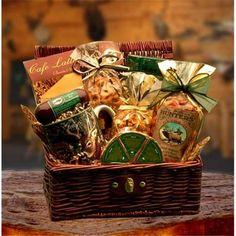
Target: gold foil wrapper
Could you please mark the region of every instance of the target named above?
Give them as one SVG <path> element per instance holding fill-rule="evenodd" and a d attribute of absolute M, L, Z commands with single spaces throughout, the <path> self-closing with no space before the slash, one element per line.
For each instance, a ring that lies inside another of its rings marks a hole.
<path fill-rule="evenodd" d="M 162 150 L 163 155 L 165 162 L 177 162 L 181 161 L 183 155 L 190 141 L 196 142 L 199 133 L 202 125 L 203 119 L 203 112 L 201 108 L 190 99 L 190 97 L 182 92 L 178 92 L 180 93 L 175 93 L 163 100 L 157 109 L 156 124 L 154 128 L 153 136 L 159 144 Z"/>
<path fill-rule="evenodd" d="M 161 80 L 153 75 L 149 75 L 145 73 L 141 72 L 134 72 L 127 76 L 127 77 L 123 83 L 123 85 L 125 89 L 125 93 L 126 101 L 125 101 L 127 105 L 144 106 L 148 107 L 152 104 L 160 90 L 161 86 Z"/>
<path fill-rule="evenodd" d="M 137 131 L 150 135 L 152 134 L 152 130 L 154 125 L 153 120 L 154 110 L 148 109 L 145 107 L 132 106 L 128 105 L 124 105 L 119 108 L 114 118 L 114 122 L 116 130 L 116 134 L 117 133 L 128 131 Z"/>
<path fill-rule="evenodd" d="M 83 81 L 85 90 L 88 92 L 91 106 L 95 108 L 96 106 L 101 105 L 108 105 L 116 111 L 120 105 L 124 104 L 123 100 L 121 99 L 122 95 L 122 85 L 120 79 L 120 74 L 115 70 L 122 68 L 121 66 L 123 63 L 123 54 L 119 51 L 119 47 L 116 43 L 109 41 L 105 41 L 101 42 L 97 42 L 86 44 L 80 46 L 75 49 L 71 56 L 76 62 L 77 67 L 76 72 L 83 74 Z"/>
<path fill-rule="evenodd" d="M 182 61 L 168 60 L 158 63 L 159 68 L 162 73 L 163 77 L 162 87 L 157 99 L 160 99 L 160 103 L 157 106 L 157 114 L 153 136 L 157 141 L 161 148 L 165 162 L 176 162 L 188 160 L 188 156 L 191 152 L 190 148 L 192 148 L 197 141 L 197 139 L 201 130 L 204 118 L 204 111 L 210 111 L 216 104 L 215 100 L 206 96 L 209 84 L 210 75 L 214 72 L 215 68 L 211 66 L 201 63 L 186 62 Z"/>

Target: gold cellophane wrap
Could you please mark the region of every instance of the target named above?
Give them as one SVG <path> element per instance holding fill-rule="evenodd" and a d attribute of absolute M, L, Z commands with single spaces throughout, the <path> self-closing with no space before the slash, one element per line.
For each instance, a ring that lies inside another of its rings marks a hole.
<path fill-rule="evenodd" d="M 123 54 L 119 50 L 117 43 L 110 41 L 105 41 L 101 42 L 95 42 L 81 45 L 76 48 L 71 55 L 71 58 L 75 60 L 79 70 L 74 70 L 78 73 L 82 74 L 83 78 L 84 88 L 88 92 L 91 106 L 95 107 L 99 105 L 107 105 L 114 109 L 114 111 L 117 111 L 118 107 L 124 103 L 121 98 L 122 96 L 122 87 L 120 79 L 120 73 L 115 69 L 122 67 L 123 61 Z"/>
<path fill-rule="evenodd" d="M 138 131 L 152 136 L 153 126 L 154 126 L 153 119 L 155 115 L 155 107 L 149 108 L 159 91 L 161 85 L 161 81 L 157 77 L 140 72 L 136 72 L 130 74 L 123 83 L 124 92 L 123 93 L 124 97 L 125 105 L 120 106 L 114 118 L 114 121 L 116 132 L 133 131 Z"/>
<path fill-rule="evenodd" d="M 102 104 L 110 106 L 116 112 L 120 105 L 124 104 L 124 101 L 121 99 L 122 95 L 122 86 L 119 77 L 118 73 L 116 71 L 109 69 L 101 69 L 93 76 L 85 80 L 84 81 L 84 87 L 87 92 L 88 92 L 90 100 L 91 107 L 95 107 Z"/>
<path fill-rule="evenodd" d="M 163 79 L 161 91 L 157 98 L 163 97 L 162 98 L 157 106 L 157 113 L 155 126 L 153 136 L 158 142 L 161 148 L 165 162 L 177 162 L 181 160 L 187 148 L 190 143 L 196 143 L 198 137 L 202 127 L 204 118 L 204 111 L 210 112 L 212 108 L 216 105 L 216 101 L 206 96 L 208 90 L 210 77 L 216 68 L 202 63 L 185 62 L 181 61 L 168 60 L 158 63 L 159 68 L 163 75 Z"/>
<path fill-rule="evenodd" d="M 116 132 L 133 131 L 137 131 L 150 135 L 152 134 L 153 127 L 154 123 L 153 122 L 154 110 L 148 109 L 144 107 L 133 106 L 127 105 L 123 105 L 125 106 L 121 106 L 117 112 L 117 113 L 114 118 L 114 123 L 116 128 Z"/>

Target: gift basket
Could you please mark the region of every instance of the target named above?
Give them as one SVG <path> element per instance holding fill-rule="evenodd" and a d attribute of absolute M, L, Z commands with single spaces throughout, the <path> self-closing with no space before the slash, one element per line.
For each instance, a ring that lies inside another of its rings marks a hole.
<path fill-rule="evenodd" d="M 208 137 L 199 142 L 198 138 L 203 122 L 204 115 L 216 105 L 216 101 L 206 96 L 210 77 L 214 70 L 211 66 L 200 63 L 183 62 L 171 60 L 173 56 L 171 41 L 120 43 L 102 41 L 71 47 L 37 46 L 35 50 L 35 59 L 23 63 L 31 81 L 37 106 L 34 112 L 22 105 L 22 110 L 30 121 L 33 129 L 43 143 L 45 150 L 44 190 L 52 220 L 65 220 L 89 217 L 158 216 L 156 215 L 195 214 L 199 212 L 200 201 L 202 166 L 200 153 L 205 144 L 209 141 Z"/>

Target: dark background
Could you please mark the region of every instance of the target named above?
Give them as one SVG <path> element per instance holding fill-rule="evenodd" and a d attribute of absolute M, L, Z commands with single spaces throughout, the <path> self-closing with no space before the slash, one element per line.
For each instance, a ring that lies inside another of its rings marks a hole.
<path fill-rule="evenodd" d="M 26 0 L 19 1 L 15 0 L 3 0 L 2 37 L 2 72 L 2 87 L 3 97 L 2 101 L 3 119 L 2 124 L 3 152 L 2 165 L 3 169 L 33 169 L 43 168 L 43 155 L 41 144 L 32 132 L 28 123 L 21 112 L 19 105 L 23 104 L 34 108 L 34 102 L 30 85 L 23 67 L 22 61 L 33 58 L 34 46 L 39 44 L 58 45 L 77 45 L 91 41 L 99 40 L 130 41 L 142 41 L 164 39 L 172 39 L 174 44 L 175 59 L 203 62 L 216 66 L 217 70 L 212 80 L 209 95 L 220 101 L 218 105 L 207 117 L 202 137 L 209 135 L 213 138 L 203 152 L 204 169 L 216 172 L 225 172 L 233 174 L 233 71 L 233 0 L 148 0 L 144 1 L 136 0 L 41 0 L 34 1 Z"/>

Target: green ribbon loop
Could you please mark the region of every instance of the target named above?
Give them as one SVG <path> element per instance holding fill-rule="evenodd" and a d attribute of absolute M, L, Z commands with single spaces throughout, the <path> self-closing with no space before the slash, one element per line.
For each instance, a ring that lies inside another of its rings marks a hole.
<path fill-rule="evenodd" d="M 207 96 L 206 94 L 208 90 L 209 84 L 210 75 L 206 73 L 202 73 L 196 75 L 190 79 L 188 84 L 184 85 L 182 81 L 174 69 L 170 68 L 167 72 L 163 77 L 162 85 L 160 93 L 158 95 L 158 101 L 168 96 L 170 93 L 182 91 L 188 94 L 198 103 L 208 112 L 209 112 L 216 106 L 217 102 L 217 101 Z"/>

